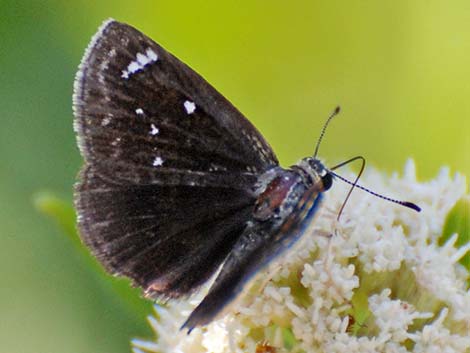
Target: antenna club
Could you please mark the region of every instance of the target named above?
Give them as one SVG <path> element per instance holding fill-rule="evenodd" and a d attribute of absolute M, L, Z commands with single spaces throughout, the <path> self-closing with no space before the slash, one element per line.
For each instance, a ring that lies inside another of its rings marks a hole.
<path fill-rule="evenodd" d="M 411 202 L 404 201 L 403 203 L 402 201 L 402 205 L 409 208 L 414 210 L 418 212 L 421 212 L 421 208 L 415 204 Z"/>
<path fill-rule="evenodd" d="M 334 111 L 334 115 L 336 115 L 340 113 L 341 109 L 341 108 L 338 104 L 338 107 L 337 105 Z"/>
<path fill-rule="evenodd" d="M 370 194 L 390 202 L 412 209 L 417 212 L 421 212 L 421 208 L 415 204 L 411 202 L 398 200 L 387 197 L 383 195 L 379 194 L 360 185 L 355 182 L 354 183 L 343 177 L 338 174 L 334 173 L 330 168 L 330 173 L 335 177 L 336 177 L 346 183 L 353 186 L 350 191 L 348 195 L 348 197 L 354 187 L 362 190 Z M 354 160 L 358 158 L 359 157 L 354 158 L 350 160 Z M 338 166 L 340 166 L 344 165 L 344 163 L 343 163 Z M 361 175 L 362 171 L 362 169 L 360 173 Z"/>

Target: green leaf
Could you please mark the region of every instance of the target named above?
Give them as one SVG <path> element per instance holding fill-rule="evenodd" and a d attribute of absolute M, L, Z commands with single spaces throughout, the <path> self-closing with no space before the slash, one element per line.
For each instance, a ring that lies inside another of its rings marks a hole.
<path fill-rule="evenodd" d="M 351 300 L 352 307 L 349 311 L 350 319 L 351 326 L 349 330 L 350 334 L 355 336 L 359 336 L 366 335 L 367 331 L 365 324 L 370 317 L 371 317 L 371 313 L 369 309 L 368 302 L 368 294 L 364 291 L 360 291 L 361 286 L 358 290 L 356 290 Z"/>
<path fill-rule="evenodd" d="M 455 245 L 458 247 L 462 246 L 470 242 L 470 197 L 466 196 L 458 201 L 448 214 L 444 227 L 442 236 L 439 239 L 439 245 L 443 245 L 453 234 L 459 234 Z M 468 253 L 458 261 L 468 270 L 470 271 L 470 253 Z"/>
<path fill-rule="evenodd" d="M 81 244 L 77 235 L 75 224 L 76 216 L 75 211 L 71 204 L 58 197 L 51 192 L 43 191 L 33 196 L 33 203 L 37 210 L 53 219 L 71 240 L 76 244 Z"/>

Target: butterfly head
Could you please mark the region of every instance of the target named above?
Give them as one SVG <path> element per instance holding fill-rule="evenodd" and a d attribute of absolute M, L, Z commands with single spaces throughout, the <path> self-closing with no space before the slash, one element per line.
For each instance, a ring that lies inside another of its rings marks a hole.
<path fill-rule="evenodd" d="M 313 184 L 317 184 L 322 192 L 327 190 L 331 188 L 333 181 L 333 174 L 324 165 L 321 161 L 316 158 L 311 157 L 307 157 L 299 161 L 296 165 L 305 172 L 310 178 Z"/>

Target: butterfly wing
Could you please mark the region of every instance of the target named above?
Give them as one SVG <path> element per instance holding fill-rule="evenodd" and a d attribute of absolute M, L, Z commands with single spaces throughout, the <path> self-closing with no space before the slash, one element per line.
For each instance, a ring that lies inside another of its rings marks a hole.
<path fill-rule="evenodd" d="M 146 36 L 130 26 L 111 20 L 104 23 L 92 40 L 82 61 L 74 86 L 74 122 L 80 149 L 85 161 L 76 190 L 76 201 L 79 228 L 84 241 L 109 271 L 130 277 L 134 283 L 143 287 L 148 295 L 164 297 L 177 297 L 190 292 L 203 282 L 217 269 L 241 234 L 255 201 L 252 189 L 260 173 L 278 164 L 276 157 L 268 144 L 246 118 L 200 76 Z"/>
<path fill-rule="evenodd" d="M 130 277 L 137 284 L 144 288 L 147 295 L 163 299 L 177 297 L 190 292 L 209 278 L 231 249 L 245 227 L 245 221 L 252 212 L 252 197 L 235 189 L 209 186 L 201 187 L 181 185 L 168 187 L 150 184 L 139 185 L 116 183 L 105 179 L 92 167 L 88 165 L 83 168 L 79 182 L 76 187 L 76 206 L 78 214 L 78 224 L 82 238 L 100 261 L 111 273 Z"/>

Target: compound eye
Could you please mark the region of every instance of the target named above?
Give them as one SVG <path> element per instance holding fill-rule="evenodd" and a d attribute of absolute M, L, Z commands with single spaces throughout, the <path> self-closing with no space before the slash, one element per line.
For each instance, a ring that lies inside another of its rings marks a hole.
<path fill-rule="evenodd" d="M 325 175 L 321 177 L 321 178 L 323 185 L 324 191 L 325 191 L 331 188 L 333 182 L 333 178 L 331 174 L 330 173 L 326 173 Z"/>

